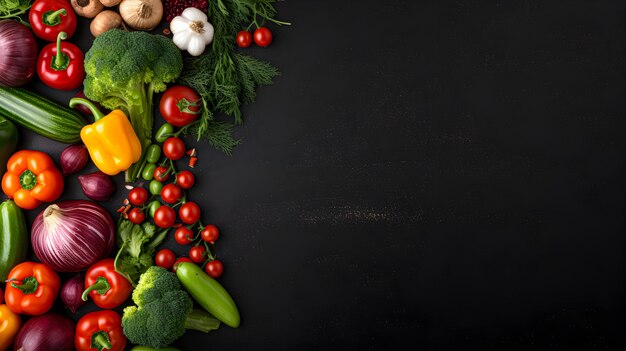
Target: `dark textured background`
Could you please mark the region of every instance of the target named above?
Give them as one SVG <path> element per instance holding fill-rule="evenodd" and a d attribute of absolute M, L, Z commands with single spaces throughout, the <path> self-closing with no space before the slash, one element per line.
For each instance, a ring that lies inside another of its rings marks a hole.
<path fill-rule="evenodd" d="M 268 48 L 245 51 L 274 63 L 283 73 L 274 86 L 260 88 L 257 102 L 245 107 L 246 123 L 236 134 L 246 140 L 230 158 L 202 145 L 196 173 L 200 179 L 190 197 L 202 203 L 205 221 L 215 222 L 223 230 L 217 248 L 227 270 L 221 280 L 237 301 L 243 319 L 239 330 L 224 327 L 208 337 L 191 331 L 178 343 L 183 349 L 242 350 L 364 349 L 477 350 L 621 350 L 625 340 L 625 185 L 626 1 L 612 1 L 290 1 L 279 4 L 279 18 L 294 22 L 290 28 L 274 28 L 275 42 Z M 23 132 L 21 146 L 49 150 L 57 157 L 63 146 Z M 82 197 L 75 177 L 70 177 L 65 198 Z M 35 84 L 39 91 L 64 103 L 68 96 L 51 92 Z M 115 209 L 127 192 L 122 187 L 108 209 Z M 85 46 L 91 40 L 86 32 L 76 39 Z"/>

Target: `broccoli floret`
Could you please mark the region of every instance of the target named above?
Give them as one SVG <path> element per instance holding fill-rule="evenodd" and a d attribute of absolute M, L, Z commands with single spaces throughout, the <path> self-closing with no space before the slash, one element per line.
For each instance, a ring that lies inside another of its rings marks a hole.
<path fill-rule="evenodd" d="M 193 302 L 187 293 L 183 291 L 176 275 L 160 267 L 152 266 L 140 277 L 139 282 L 132 295 L 133 300 L 137 306 L 130 306 L 125 308 L 122 323 L 124 333 L 132 344 L 139 344 L 157 348 L 167 346 L 183 335 L 186 329 L 192 329 L 206 332 L 215 329 L 219 326 L 219 321 L 203 311 L 193 309 Z"/>
<path fill-rule="evenodd" d="M 167 83 L 175 81 L 182 71 L 183 63 L 181 53 L 171 40 L 161 35 L 153 35 L 142 31 L 128 32 L 120 30 L 110 30 L 97 37 L 94 41 L 92 46 L 85 56 L 85 67 L 86 77 L 84 81 L 84 93 L 89 99 L 99 102 L 105 107 L 112 109 L 122 109 L 128 115 L 142 146 L 142 150 L 146 150 L 151 142 L 153 118 L 153 93 L 164 92 Z M 126 181 L 134 181 L 137 176 L 142 160 L 131 167 L 126 174 Z"/>

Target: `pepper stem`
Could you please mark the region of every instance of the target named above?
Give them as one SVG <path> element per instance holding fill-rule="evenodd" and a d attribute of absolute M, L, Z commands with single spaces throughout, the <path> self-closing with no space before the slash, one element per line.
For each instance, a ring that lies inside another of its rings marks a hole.
<path fill-rule="evenodd" d="M 192 107 L 200 107 L 202 106 L 201 101 L 200 99 L 191 101 L 185 98 L 179 99 L 176 105 L 180 112 L 191 114 L 197 114 L 201 113 L 199 108 L 198 111 L 194 111 L 189 108 Z"/>
<path fill-rule="evenodd" d="M 62 40 L 68 39 L 67 38 L 67 34 L 64 32 L 60 32 L 57 37 L 56 50 L 56 55 L 54 61 L 54 66 L 58 69 L 60 69 L 60 67 L 67 67 L 68 62 L 66 62 L 70 59 L 62 52 L 61 44 Z"/>
<path fill-rule="evenodd" d="M 104 114 L 90 101 L 86 99 L 82 98 L 72 98 L 69 102 L 69 107 L 73 108 L 77 105 L 83 105 L 87 107 L 92 113 L 94 117 L 94 121 L 97 121 L 104 117 Z"/>
<path fill-rule="evenodd" d="M 83 293 L 81 297 L 83 301 L 87 301 L 88 299 L 88 295 L 90 292 L 95 290 L 99 295 L 103 295 L 111 289 L 110 282 L 109 284 L 108 280 L 104 277 L 101 276 L 97 278 L 96 282 L 87 288 Z"/>
<path fill-rule="evenodd" d="M 101 351 L 105 349 L 111 350 L 112 348 L 112 344 L 109 337 L 108 333 L 102 330 L 92 334 L 91 343 L 90 347 Z"/>
<path fill-rule="evenodd" d="M 38 288 L 38 284 L 39 284 L 36 278 L 32 276 L 23 279 L 21 285 L 19 285 L 14 282 L 11 285 L 13 288 L 18 289 L 25 295 L 35 293 Z"/>
<path fill-rule="evenodd" d="M 62 22 L 60 18 L 61 15 L 65 16 L 67 13 L 65 9 L 58 9 L 60 10 L 52 11 L 47 11 L 43 16 L 43 20 L 44 24 L 51 26 L 54 26 L 59 24 Z"/>
<path fill-rule="evenodd" d="M 20 184 L 23 189 L 27 190 L 31 190 L 36 186 L 37 182 L 37 176 L 31 171 L 27 169 L 22 172 L 19 178 Z"/>

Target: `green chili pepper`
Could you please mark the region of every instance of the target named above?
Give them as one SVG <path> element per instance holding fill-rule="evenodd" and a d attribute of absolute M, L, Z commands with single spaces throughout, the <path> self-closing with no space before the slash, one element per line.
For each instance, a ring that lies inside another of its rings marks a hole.
<path fill-rule="evenodd" d="M 153 163 L 150 163 L 145 165 L 143 170 L 142 173 L 142 177 L 143 179 L 148 181 L 153 180 L 154 176 L 154 172 L 157 166 L 157 165 Z"/>
<path fill-rule="evenodd" d="M 192 297 L 207 311 L 216 318 L 235 329 L 240 325 L 240 316 L 237 308 L 233 300 L 226 290 L 214 279 L 205 273 L 200 267 L 193 263 L 183 262 L 178 265 L 176 272 L 177 276 L 182 284 Z"/>
<path fill-rule="evenodd" d="M 149 189 L 151 194 L 155 195 L 159 195 L 161 192 L 162 187 L 163 189 L 163 184 L 160 182 L 156 180 L 152 180 L 149 184 Z"/>
<path fill-rule="evenodd" d="M 159 145 L 153 144 L 147 149 L 146 154 L 146 161 L 149 163 L 157 163 L 161 155 L 161 148 Z"/>
<path fill-rule="evenodd" d="M 167 123 L 164 123 L 157 131 L 155 135 L 155 140 L 158 142 L 162 143 L 170 137 L 173 132 L 174 134 L 174 128 L 171 124 Z"/>

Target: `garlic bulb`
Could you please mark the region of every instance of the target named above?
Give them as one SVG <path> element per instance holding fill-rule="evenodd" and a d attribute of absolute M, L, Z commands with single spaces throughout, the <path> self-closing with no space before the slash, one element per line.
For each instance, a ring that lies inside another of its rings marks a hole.
<path fill-rule="evenodd" d="M 163 6 L 161 0 L 122 0 L 119 6 L 119 12 L 125 23 L 132 28 L 136 30 L 141 30 L 148 31 L 154 29 L 160 22 L 163 16 Z"/>
<path fill-rule="evenodd" d="M 204 51 L 206 46 L 212 42 L 214 33 L 214 28 L 208 21 L 207 15 L 202 11 L 194 7 L 190 7 L 185 9 L 180 16 L 175 17 L 170 24 L 170 29 L 173 34 L 173 42 L 179 49 L 188 51 L 193 56 L 200 56 Z"/>

